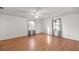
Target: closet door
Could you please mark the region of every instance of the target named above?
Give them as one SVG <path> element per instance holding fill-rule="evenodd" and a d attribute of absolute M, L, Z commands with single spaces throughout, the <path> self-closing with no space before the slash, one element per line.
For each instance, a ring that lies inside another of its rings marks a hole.
<path fill-rule="evenodd" d="M 31 35 L 35 35 L 36 30 L 35 29 L 35 20 L 29 20 L 29 21 L 28 25 L 29 23 L 28 30 L 28 35 L 30 36 Z"/>

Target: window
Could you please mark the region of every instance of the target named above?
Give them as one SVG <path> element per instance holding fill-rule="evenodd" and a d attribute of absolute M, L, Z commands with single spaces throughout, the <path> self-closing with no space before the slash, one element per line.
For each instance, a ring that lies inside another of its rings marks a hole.
<path fill-rule="evenodd" d="M 59 18 L 55 19 L 53 19 L 52 22 L 52 34 L 54 35 L 61 36 L 61 30 L 62 32 L 61 23 L 61 19 Z"/>
<path fill-rule="evenodd" d="M 34 20 L 30 20 L 29 23 L 29 30 L 35 30 L 35 21 Z"/>
<path fill-rule="evenodd" d="M 36 34 L 35 31 L 35 20 L 29 20 L 29 24 L 28 33 L 29 37 L 31 35 L 35 35 Z"/>

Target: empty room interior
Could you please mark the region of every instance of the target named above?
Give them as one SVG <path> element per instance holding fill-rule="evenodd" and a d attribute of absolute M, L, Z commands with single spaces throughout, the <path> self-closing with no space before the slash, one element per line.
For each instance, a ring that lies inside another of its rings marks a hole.
<path fill-rule="evenodd" d="M 79 51 L 79 7 L 0 7 L 0 51 Z"/>

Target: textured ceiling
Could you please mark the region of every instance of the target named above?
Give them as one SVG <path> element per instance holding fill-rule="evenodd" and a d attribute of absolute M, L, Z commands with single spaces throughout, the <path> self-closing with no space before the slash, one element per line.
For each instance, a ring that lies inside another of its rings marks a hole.
<path fill-rule="evenodd" d="M 39 12 L 39 20 L 41 17 L 41 19 L 45 18 L 54 17 L 67 15 L 77 13 L 79 13 L 79 8 L 77 7 L 4 7 L 4 9 L 0 9 L 0 14 L 10 15 L 22 17 L 31 18 L 35 18 L 34 15 L 35 17 L 34 13 L 35 11 Z"/>

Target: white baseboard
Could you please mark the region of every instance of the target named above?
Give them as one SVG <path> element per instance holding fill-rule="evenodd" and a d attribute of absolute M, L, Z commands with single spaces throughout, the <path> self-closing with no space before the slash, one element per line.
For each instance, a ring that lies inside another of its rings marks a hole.
<path fill-rule="evenodd" d="M 64 34 L 63 37 L 66 38 L 73 40 L 79 41 L 79 37 L 77 37 L 69 35 Z"/>
<path fill-rule="evenodd" d="M 9 36 L 1 38 L 0 37 L 0 41 L 5 40 L 7 40 L 18 37 L 27 36 L 26 34 L 22 35 L 18 35 L 12 36 L 7 37 Z"/>

